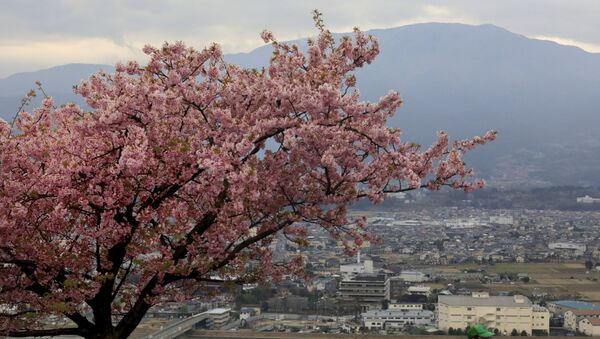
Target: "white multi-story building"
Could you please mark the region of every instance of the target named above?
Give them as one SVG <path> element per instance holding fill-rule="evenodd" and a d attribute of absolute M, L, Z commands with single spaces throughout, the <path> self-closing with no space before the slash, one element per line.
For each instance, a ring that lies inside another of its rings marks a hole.
<path fill-rule="evenodd" d="M 382 302 L 387 299 L 388 291 L 386 287 L 386 278 L 384 274 L 371 274 L 363 273 L 341 281 L 337 292 L 340 301 L 345 304 L 350 304 L 360 306 L 361 311 L 366 311 L 374 309 L 382 309 Z"/>
<path fill-rule="evenodd" d="M 527 297 L 519 295 L 513 296 L 491 296 L 486 292 L 476 292 L 469 296 L 438 296 L 437 313 L 438 328 L 445 331 L 451 328 L 463 328 L 480 322 L 491 329 L 497 329 L 500 334 L 508 334 L 515 330 L 519 332 L 525 331 L 529 336 L 534 331 L 549 331 L 549 321 L 550 315 L 547 309 L 538 305 L 533 305 Z"/>
<path fill-rule="evenodd" d="M 426 310 L 372 310 L 361 314 L 364 327 L 368 329 L 400 329 L 407 325 L 427 325 L 432 323 L 434 319 L 434 313 Z"/>
<path fill-rule="evenodd" d="M 416 286 L 412 286 L 408 287 L 407 292 L 410 295 L 422 295 L 428 297 L 430 297 L 429 296 L 431 292 L 431 287 L 427 286 L 419 285 L 414 285 Z"/>
<path fill-rule="evenodd" d="M 394 301 L 390 301 L 388 304 L 388 310 L 422 310 L 423 308 L 423 304 L 421 303 L 414 303 L 404 302 Z"/>
<path fill-rule="evenodd" d="M 229 321 L 231 310 L 230 308 L 216 308 L 210 310 L 206 312 L 209 316 L 210 322 L 210 328 L 214 329 L 218 329 L 224 325 Z"/>
<path fill-rule="evenodd" d="M 374 274 L 373 261 L 371 260 L 363 260 L 361 263 L 360 250 L 357 255 L 357 262 L 352 264 L 340 265 L 340 273 L 343 279 L 349 279 L 357 275 L 362 274 Z"/>

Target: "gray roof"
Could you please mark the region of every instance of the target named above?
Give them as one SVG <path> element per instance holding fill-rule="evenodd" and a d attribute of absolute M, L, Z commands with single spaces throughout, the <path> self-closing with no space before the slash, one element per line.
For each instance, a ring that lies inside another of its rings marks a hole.
<path fill-rule="evenodd" d="M 433 312 L 428 310 L 370 310 L 360 315 L 366 317 L 433 317 Z"/>
<path fill-rule="evenodd" d="M 591 303 L 583 301 L 575 300 L 560 300 L 556 301 L 549 302 L 547 303 L 552 303 L 558 305 L 569 308 L 583 310 L 600 310 L 600 304 Z"/>
<path fill-rule="evenodd" d="M 453 306 L 487 306 L 510 307 L 528 307 L 532 305 L 531 301 L 527 297 L 519 296 L 519 297 L 524 299 L 524 302 L 518 304 L 515 300 L 515 296 L 500 296 L 478 297 L 455 295 L 440 295 L 438 298 L 438 303 Z"/>

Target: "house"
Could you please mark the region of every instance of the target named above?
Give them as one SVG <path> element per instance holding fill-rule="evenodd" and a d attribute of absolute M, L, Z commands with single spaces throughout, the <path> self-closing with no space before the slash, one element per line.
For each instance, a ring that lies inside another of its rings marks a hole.
<path fill-rule="evenodd" d="M 580 321 L 585 318 L 592 319 L 600 319 L 600 310 L 569 310 L 564 313 L 564 327 L 569 329 L 575 331 L 579 330 L 578 326 Z"/>
<path fill-rule="evenodd" d="M 586 317 L 586 318 L 581 319 L 578 324 L 579 332 L 581 332 L 587 335 L 592 336 L 600 336 L 600 319 L 591 317 L 590 318 Z"/>

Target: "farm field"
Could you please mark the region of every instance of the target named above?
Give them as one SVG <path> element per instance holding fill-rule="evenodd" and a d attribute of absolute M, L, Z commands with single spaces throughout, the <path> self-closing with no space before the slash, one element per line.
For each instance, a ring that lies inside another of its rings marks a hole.
<path fill-rule="evenodd" d="M 456 273 L 471 270 L 484 269 L 487 273 L 506 274 L 512 274 L 525 273 L 530 277 L 530 281 L 526 283 L 521 281 L 483 284 L 476 281 L 463 282 L 459 286 L 475 290 L 487 290 L 491 292 L 504 291 L 528 295 L 546 293 L 557 298 L 578 298 L 593 301 L 600 301 L 600 272 L 596 271 L 587 272 L 583 263 L 501 263 L 493 265 L 483 265 L 471 264 L 451 265 L 435 267 L 434 271 L 442 273 Z"/>

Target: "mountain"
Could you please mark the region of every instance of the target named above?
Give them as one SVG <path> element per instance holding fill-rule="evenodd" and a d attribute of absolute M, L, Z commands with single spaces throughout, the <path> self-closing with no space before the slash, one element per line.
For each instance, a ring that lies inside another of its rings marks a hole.
<path fill-rule="evenodd" d="M 578 48 L 525 37 L 492 25 L 473 25 L 431 23 L 368 31 L 380 40 L 381 53 L 374 63 L 357 72 L 358 85 L 364 98 L 373 101 L 393 88 L 399 92 L 406 103 L 390 121 L 389 125 L 403 129 L 403 139 L 417 142 L 425 145 L 433 140 L 437 130 L 444 129 L 454 138 L 467 138 L 494 128 L 500 132 L 497 141 L 474 152 L 468 159 L 483 176 L 489 178 L 493 186 L 600 185 L 600 156 L 600 136 L 597 132 L 600 121 L 598 95 L 600 88 L 600 54 L 588 53 Z M 63 93 L 95 69 L 109 67 L 100 65 L 66 65 L 59 68 L 26 74 L 19 74 L 0 80 L 0 97 L 26 91 L 39 78 L 49 93 Z M 271 47 L 265 46 L 248 53 L 226 55 L 228 60 L 248 67 L 262 67 L 269 59 Z M 19 104 L 14 98 L 0 98 L 0 112 L 14 111 Z M 305 41 L 299 39 L 298 45 L 305 46 Z M 11 106 L 6 106 L 7 100 L 13 100 Z"/>
<path fill-rule="evenodd" d="M 8 120 L 12 118 L 19 108 L 21 99 L 30 89 L 36 88 L 36 81 L 40 81 L 45 92 L 49 95 L 53 96 L 57 103 L 75 102 L 79 104 L 84 104 L 83 100 L 78 96 L 74 95 L 72 90 L 73 86 L 88 78 L 92 74 L 101 70 L 108 72 L 114 72 L 114 67 L 109 65 L 91 64 L 67 64 L 33 72 L 29 72 L 17 73 L 6 78 L 0 79 L 0 117 Z M 39 106 L 42 97 L 37 97 L 28 108 Z"/>

